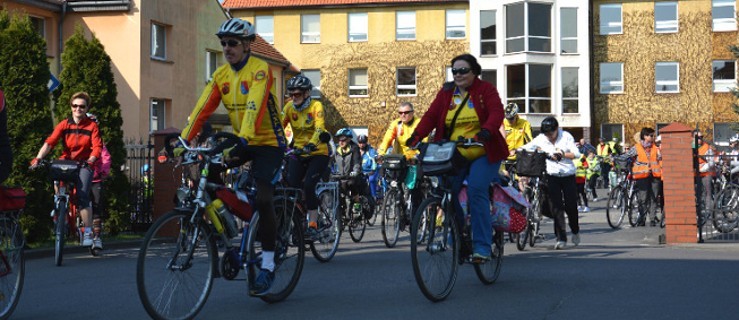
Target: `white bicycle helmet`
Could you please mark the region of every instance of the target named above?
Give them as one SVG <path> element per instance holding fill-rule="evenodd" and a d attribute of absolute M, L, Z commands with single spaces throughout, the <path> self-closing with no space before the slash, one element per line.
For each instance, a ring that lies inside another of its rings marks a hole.
<path fill-rule="evenodd" d="M 312 84 L 309 78 L 306 77 L 302 75 L 296 75 L 288 80 L 287 85 L 287 89 L 290 90 L 301 90 L 306 91 L 312 89 Z"/>
<path fill-rule="evenodd" d="M 248 21 L 237 18 L 231 18 L 223 23 L 216 34 L 220 38 L 227 36 L 237 37 L 243 39 L 249 40 L 253 40 L 256 35 L 254 26 Z"/>
<path fill-rule="evenodd" d="M 511 102 L 506 105 L 504 109 L 506 119 L 511 120 L 516 116 L 519 110 L 518 105 L 515 103 Z"/>

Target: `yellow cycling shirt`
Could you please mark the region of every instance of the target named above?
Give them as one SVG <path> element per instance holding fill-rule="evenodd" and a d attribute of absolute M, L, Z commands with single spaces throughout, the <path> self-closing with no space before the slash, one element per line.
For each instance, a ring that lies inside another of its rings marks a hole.
<path fill-rule="evenodd" d="M 234 70 L 229 64 L 222 65 L 213 73 L 213 78 L 206 86 L 190 116 L 187 126 L 183 130 L 181 136 L 189 141 L 197 134 L 204 123 L 222 102 L 226 109 L 235 133 L 248 141 L 249 145 L 260 146 L 277 146 L 284 145 L 285 140 L 284 131 L 281 126 L 278 112 L 274 98 L 276 94 L 273 75 L 267 63 L 260 59 L 253 56 L 248 56 L 246 64 L 238 71 Z"/>
<path fill-rule="evenodd" d="M 471 101 L 468 100 L 464 105 L 460 105 L 464 100 L 464 98 L 457 89 L 454 94 L 452 100 L 455 106 L 454 109 L 449 110 L 445 120 L 445 124 L 447 127 L 451 126 L 452 121 L 459 108 L 462 108 L 458 115 L 450 136 L 450 140 L 457 140 L 459 136 L 466 138 L 474 138 L 481 128 L 480 121 Z M 469 160 L 474 160 L 485 155 L 485 149 L 480 146 L 472 146 L 474 147 L 462 148 L 458 148 L 460 154 Z"/>
<path fill-rule="evenodd" d="M 321 132 L 325 132 L 324 109 L 322 103 L 317 100 L 311 100 L 310 104 L 302 110 L 297 111 L 292 101 L 288 102 L 284 107 L 281 121 L 283 128 L 290 124 L 293 134 L 293 145 L 297 148 L 301 148 L 310 143 L 314 144 L 318 149 L 309 155 L 328 155 L 328 148 L 326 143 L 320 143 L 319 136 Z"/>
<path fill-rule="evenodd" d="M 393 120 L 386 131 L 382 141 L 378 147 L 378 155 L 385 155 L 392 142 L 393 144 L 393 153 L 398 154 L 403 154 L 409 159 L 415 156 L 419 152 L 416 150 L 412 150 L 406 146 L 406 141 L 412 134 L 420 120 L 414 117 L 408 124 L 404 123 L 400 120 Z"/>
<path fill-rule="evenodd" d="M 517 149 L 521 147 L 532 140 L 531 124 L 527 120 L 517 117 L 515 121 L 512 122 L 507 119 L 503 121 L 504 125 L 504 129 L 506 134 L 506 143 L 507 143 L 509 152 Z M 515 160 L 516 158 L 515 153 L 513 156 L 509 156 L 507 160 Z"/>

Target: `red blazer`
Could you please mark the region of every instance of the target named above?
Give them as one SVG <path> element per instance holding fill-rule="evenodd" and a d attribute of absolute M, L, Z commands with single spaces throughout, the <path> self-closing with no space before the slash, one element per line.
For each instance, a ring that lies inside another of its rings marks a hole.
<path fill-rule="evenodd" d="M 491 134 L 491 139 L 483 144 L 489 162 L 494 162 L 502 160 L 508 157 L 509 153 L 507 144 L 499 129 L 504 118 L 504 113 L 503 106 L 496 88 L 491 84 L 475 77 L 473 84 L 468 89 L 470 96 L 469 100 L 473 103 L 474 108 L 481 123 L 481 127 L 487 129 Z M 430 106 L 428 111 L 424 114 L 415 130 L 416 136 L 420 138 L 428 136 L 433 129 L 437 129 L 433 141 L 439 141 L 445 139 L 446 135 L 445 129 L 445 120 L 452 104 L 452 99 L 455 87 L 454 82 L 445 83 Z"/>

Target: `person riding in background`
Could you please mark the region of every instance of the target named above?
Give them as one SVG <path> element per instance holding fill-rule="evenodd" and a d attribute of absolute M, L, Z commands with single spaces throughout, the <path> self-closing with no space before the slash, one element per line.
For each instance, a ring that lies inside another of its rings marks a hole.
<path fill-rule="evenodd" d="M 324 120 L 324 109 L 321 102 L 310 97 L 312 84 L 309 78 L 302 75 L 296 75 L 288 80 L 287 85 L 288 94 L 293 99 L 284 105 L 281 123 L 283 127 L 291 126 L 293 135 L 292 146 L 310 152 L 288 160 L 288 173 L 287 180 L 289 185 L 293 187 L 302 187 L 309 219 L 307 232 L 309 236 L 314 237 L 318 234 L 317 215 L 318 201 L 315 191 L 316 186 L 324 173 L 328 169 L 329 157 L 328 144 L 319 142 L 319 136 L 322 132 L 326 132 Z"/>
<path fill-rule="evenodd" d="M 5 97 L 3 92 L 0 88 L 0 185 L 9 177 L 12 167 L 13 156 L 7 129 L 7 120 L 8 114 Z"/>
<path fill-rule="evenodd" d="M 461 155 L 468 161 L 469 165 L 458 169 L 459 174 L 452 179 L 452 195 L 458 195 L 466 179 L 467 181 L 468 208 L 470 213 L 473 250 L 472 262 L 477 264 L 484 263 L 492 258 L 492 219 L 490 213 L 490 184 L 499 179 L 498 173 L 501 163 L 509 154 L 505 139 L 500 130 L 504 116 L 504 111 L 497 89 L 490 83 L 478 78 L 483 69 L 472 54 L 463 54 L 451 59 L 453 81 L 444 84 L 413 132 L 406 142 L 406 146 L 415 146 L 435 129 L 434 141 L 453 140 L 460 138 L 473 138 L 484 145 L 458 149 Z M 456 220 L 459 226 L 464 226 L 464 212 L 457 196 L 453 200 Z"/>
<path fill-rule="evenodd" d="M 200 129 L 221 103 L 226 108 L 233 129 L 240 139 L 238 143 L 223 156 L 230 166 L 238 166 L 248 161 L 252 161 L 252 173 L 255 178 L 257 190 L 255 207 L 260 214 L 259 234 L 263 235 L 262 242 L 263 254 L 259 273 L 254 283 L 250 283 L 249 295 L 260 296 L 267 294 L 274 280 L 274 254 L 276 238 L 276 221 L 273 203 L 274 186 L 286 147 L 286 140 L 276 100 L 276 91 L 275 80 L 268 64 L 263 60 L 253 56 L 250 47 L 256 36 L 254 27 L 250 22 L 237 18 L 231 18 L 223 23 L 216 34 L 220 40 L 227 63 L 218 68 L 213 74 L 213 78 L 206 86 L 189 117 L 190 121 L 182 131 L 181 137 L 190 142 Z"/>
<path fill-rule="evenodd" d="M 342 128 L 337 131 L 335 135 L 339 142 L 335 153 L 332 159 L 332 165 L 335 169 L 335 174 L 346 177 L 340 181 L 341 189 L 350 192 L 354 197 L 353 202 L 360 205 L 359 198 L 360 195 L 365 195 L 369 200 L 371 196 L 368 184 L 362 176 L 362 158 L 359 146 L 352 141 L 353 134 L 350 128 Z M 374 201 L 369 201 L 370 209 L 364 211 L 366 215 L 365 218 L 369 218 L 373 212 L 374 208 Z"/>
<path fill-rule="evenodd" d="M 377 152 L 369 143 L 367 135 L 361 135 L 357 137 L 357 141 L 362 157 L 362 167 L 363 173 L 367 175 L 369 184 L 370 192 L 374 200 L 378 200 L 378 191 L 377 193 L 379 172 L 377 169 L 377 164 L 375 160 L 377 156 Z"/>
<path fill-rule="evenodd" d="M 402 154 L 406 156 L 406 159 L 411 159 L 417 155 L 418 151 L 410 149 L 406 146 L 406 142 L 418 124 L 418 120 L 414 115 L 414 106 L 409 102 L 402 102 L 398 109 L 399 118 L 397 120 L 393 120 L 388 127 L 378 148 L 378 155 L 383 156 L 388 153 L 388 149 L 390 146 L 395 154 Z"/>
<path fill-rule="evenodd" d="M 92 223 L 93 227 L 93 244 L 95 248 L 103 249 L 101 233 L 102 235 L 102 222 L 105 217 L 105 199 L 103 191 L 103 182 L 109 175 L 112 163 L 111 156 L 103 140 L 103 145 L 101 151 L 101 157 L 94 162 L 93 167 L 93 174 L 91 190 L 91 196 L 93 212 L 93 219 Z M 94 122 L 99 125 L 97 117 L 91 113 L 87 113 L 87 117 Z"/>
<path fill-rule="evenodd" d="M 77 203 L 84 227 L 83 240 L 82 246 L 102 246 L 102 241 L 98 238 L 93 240 L 92 225 L 93 215 L 90 198 L 94 164 L 101 156 L 103 145 L 99 130 L 98 125 L 87 117 L 87 112 L 91 106 L 91 98 L 86 92 L 78 92 L 73 94 L 70 101 L 72 116 L 58 123 L 51 135 L 47 138 L 36 156 L 31 162 L 31 168 L 37 167 L 42 159 L 51 152 L 58 142 L 62 142 L 63 149 L 60 159 L 85 162 L 89 165 L 80 168 L 78 179 L 75 182 L 77 198 Z"/>
<path fill-rule="evenodd" d="M 516 150 L 532 140 L 531 124 L 527 120 L 520 118 L 518 114 L 519 108 L 517 104 L 511 102 L 504 107 L 505 119 L 503 122 L 505 133 L 505 137 L 508 148 L 509 155 L 507 159 L 510 164 L 506 166 L 505 171 L 510 172 L 516 157 Z M 519 177 L 519 190 L 525 190 L 525 187 L 529 180 L 528 177 Z"/>

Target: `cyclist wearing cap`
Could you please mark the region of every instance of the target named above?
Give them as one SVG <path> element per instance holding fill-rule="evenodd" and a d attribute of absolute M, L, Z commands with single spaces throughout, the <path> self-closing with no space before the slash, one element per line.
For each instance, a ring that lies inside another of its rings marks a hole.
<path fill-rule="evenodd" d="M 288 94 L 293 99 L 285 104 L 283 111 L 281 125 L 285 127 L 290 124 L 293 134 L 292 146 L 311 152 L 288 160 L 288 182 L 292 187 L 302 186 L 309 218 L 307 231 L 310 236 L 317 236 L 317 216 L 318 200 L 315 192 L 315 188 L 321 177 L 327 169 L 329 161 L 328 152 L 328 144 L 319 142 L 319 136 L 322 132 L 326 132 L 324 121 L 324 108 L 320 101 L 312 99 L 310 95 L 312 87 L 311 80 L 302 75 L 297 75 L 288 80 L 287 85 Z"/>
<path fill-rule="evenodd" d="M 505 168 L 507 172 L 510 172 L 510 168 L 516 159 L 516 150 L 532 140 L 531 124 L 528 121 L 519 117 L 518 114 L 519 109 L 516 103 L 511 102 L 506 105 L 504 109 L 505 119 L 503 122 L 505 132 L 506 142 L 508 146 L 509 155 L 507 159 L 508 161 Z M 524 188 L 528 180 L 526 177 L 519 177 L 519 190 L 525 190 Z"/>
<path fill-rule="evenodd" d="M 239 143 L 224 155 L 230 166 L 236 166 L 250 160 L 257 187 L 255 206 L 260 213 L 259 233 L 263 235 L 262 245 L 264 249 L 261 264 L 261 270 L 254 283 L 250 285 L 249 295 L 260 296 L 268 292 L 274 279 L 274 254 L 276 235 L 276 225 L 273 201 L 274 185 L 286 145 L 286 141 L 276 101 L 276 90 L 273 76 L 268 64 L 264 61 L 251 55 L 250 47 L 256 36 L 253 25 L 247 21 L 237 18 L 232 18 L 223 23 L 216 34 L 220 40 L 227 63 L 218 68 L 213 75 L 213 79 L 208 83 L 189 117 L 190 121 L 183 130 L 181 135 L 186 141 L 191 141 L 221 102 L 226 109 L 234 131 L 240 138 Z"/>

